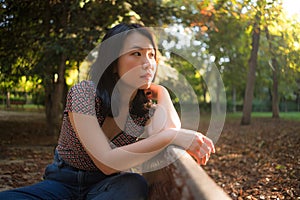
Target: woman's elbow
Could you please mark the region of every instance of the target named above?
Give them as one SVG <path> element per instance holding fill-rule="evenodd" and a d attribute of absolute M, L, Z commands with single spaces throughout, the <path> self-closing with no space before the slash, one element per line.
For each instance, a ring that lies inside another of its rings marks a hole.
<path fill-rule="evenodd" d="M 118 172 L 115 170 L 107 169 L 105 170 L 100 170 L 106 175 L 111 175 Z"/>
<path fill-rule="evenodd" d="M 118 170 L 111 167 L 107 164 L 103 164 L 106 163 L 108 163 L 107 159 L 105 163 L 105 160 L 103 157 L 102 161 L 104 161 L 104 162 L 100 162 L 99 160 L 92 156 L 91 157 L 96 167 L 106 175 L 110 175 L 115 173 L 119 171 Z"/>
<path fill-rule="evenodd" d="M 100 169 L 105 175 L 111 175 L 120 171 L 117 170 L 107 166 L 101 165 L 102 166 L 97 166 L 99 170 Z"/>

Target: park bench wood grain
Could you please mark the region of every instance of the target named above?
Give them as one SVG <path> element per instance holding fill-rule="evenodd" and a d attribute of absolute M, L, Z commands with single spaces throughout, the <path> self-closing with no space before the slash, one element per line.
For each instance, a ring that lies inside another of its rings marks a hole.
<path fill-rule="evenodd" d="M 163 152 L 163 156 L 167 159 L 173 156 L 173 158 L 177 158 L 176 161 L 163 168 L 159 169 L 155 171 L 149 172 L 143 174 L 149 184 L 150 194 L 149 200 L 153 200 L 192 200 L 190 199 L 199 200 L 225 200 L 230 199 L 229 197 L 206 173 L 185 151 L 174 146 L 170 146 Z"/>
<path fill-rule="evenodd" d="M 20 106 L 23 108 L 25 107 L 23 106 L 27 103 L 26 102 L 25 100 L 11 100 L 10 103 L 12 105 L 16 105 L 17 107 Z"/>

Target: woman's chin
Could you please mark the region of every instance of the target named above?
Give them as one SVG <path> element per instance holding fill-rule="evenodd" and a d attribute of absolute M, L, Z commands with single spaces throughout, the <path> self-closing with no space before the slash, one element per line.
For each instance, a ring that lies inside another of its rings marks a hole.
<path fill-rule="evenodd" d="M 151 81 L 150 83 L 145 84 L 138 88 L 144 90 L 146 89 L 149 89 L 151 85 Z"/>

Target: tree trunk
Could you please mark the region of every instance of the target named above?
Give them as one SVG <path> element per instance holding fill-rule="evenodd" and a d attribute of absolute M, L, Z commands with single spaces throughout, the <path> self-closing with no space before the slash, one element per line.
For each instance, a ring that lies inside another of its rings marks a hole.
<path fill-rule="evenodd" d="M 233 86 L 232 97 L 232 112 L 235 113 L 236 111 L 236 90 L 235 86 Z"/>
<path fill-rule="evenodd" d="M 271 54 L 271 63 L 270 63 L 272 70 L 272 78 L 273 82 L 272 93 L 272 118 L 279 118 L 279 102 L 278 83 L 278 63 L 276 59 L 276 56 L 273 49 L 272 40 L 268 30 L 268 27 L 265 28 L 266 33 L 266 37 L 268 41 L 269 45 L 269 50 Z"/>
<path fill-rule="evenodd" d="M 272 64 L 274 68 L 273 73 L 273 87 L 272 104 L 272 117 L 275 118 L 279 118 L 279 101 L 278 84 L 278 76 L 277 78 L 278 65 L 277 61 L 274 57 L 272 60 Z"/>
<path fill-rule="evenodd" d="M 61 58 L 61 62 L 58 68 L 57 80 L 56 81 L 53 76 L 53 80 L 49 80 L 47 85 L 46 86 L 46 96 L 47 94 L 46 103 L 46 112 L 47 126 L 48 134 L 49 134 L 53 135 L 56 139 L 59 134 L 59 132 L 61 124 L 63 109 L 62 100 L 64 96 L 65 77 L 65 68 L 66 56 L 62 54 Z"/>
<path fill-rule="evenodd" d="M 217 83 L 215 85 L 214 92 L 215 90 L 215 95 L 211 96 L 211 101 L 212 99 L 211 103 L 213 104 L 214 103 L 213 100 L 215 100 L 215 109 L 214 111 L 218 114 L 221 112 L 220 95 L 220 81 L 217 77 L 217 76 L 214 71 L 213 69 L 211 72 L 210 70 L 210 81 Z M 217 63 L 219 62 L 216 62 L 216 64 L 219 70 L 222 67 Z M 219 60 L 219 59 L 217 55 L 215 58 L 215 61 L 220 61 Z M 214 98 L 215 96 L 215 99 Z M 212 107 L 213 109 L 213 106 Z"/>
<path fill-rule="evenodd" d="M 64 75 L 65 77 L 66 64 L 67 56 L 63 50 L 58 56 L 60 56 L 60 63 L 58 64 L 58 68 L 56 72 L 57 77 L 53 77 L 56 75 L 52 73 L 56 71 L 49 71 L 52 76 L 47 82 L 48 84 L 46 87 L 46 109 L 47 129 L 49 134 L 53 135 L 54 138 L 57 139 L 61 126 L 63 110 L 63 100 L 65 92 L 64 93 L 65 81 Z M 62 27 L 67 28 L 69 20 L 69 12 L 68 10 L 70 5 L 70 1 L 62 1 L 62 7 L 63 9 L 59 18 L 59 21 Z M 47 17 L 51 17 L 49 11 Z M 51 32 L 49 28 L 48 34 Z M 50 26 L 46 27 L 50 28 Z"/>
<path fill-rule="evenodd" d="M 11 107 L 10 97 L 10 93 L 8 90 L 6 93 L 6 107 L 9 108 Z"/>
<path fill-rule="evenodd" d="M 255 80 L 255 76 L 257 64 L 257 56 L 259 47 L 260 31 L 260 26 L 259 28 L 260 21 L 260 17 L 257 12 L 255 19 L 256 17 L 256 20 L 253 27 L 252 36 L 252 48 L 250 57 L 249 62 L 249 69 L 247 79 L 246 88 L 245 92 L 243 110 L 243 114 L 241 122 L 241 125 L 249 125 L 251 121 L 252 103 L 253 98 L 254 94 Z"/>
<path fill-rule="evenodd" d="M 220 97 L 221 91 L 220 93 L 221 88 L 220 84 L 221 84 L 219 79 L 217 77 L 216 82 L 217 82 L 216 95 L 216 108 L 217 114 L 220 114 L 221 112 L 221 104 Z"/>
<path fill-rule="evenodd" d="M 203 102 L 206 103 L 207 103 L 206 98 L 207 90 L 207 86 L 203 78 L 201 78 L 200 82 L 202 90 L 203 94 L 202 92 Z"/>

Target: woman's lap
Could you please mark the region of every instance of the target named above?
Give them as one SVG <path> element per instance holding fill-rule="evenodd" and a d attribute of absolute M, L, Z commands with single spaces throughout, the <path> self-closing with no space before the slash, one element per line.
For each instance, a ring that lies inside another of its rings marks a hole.
<path fill-rule="evenodd" d="M 94 200 L 109 199 L 113 200 L 126 199 L 147 199 L 148 190 L 148 186 L 146 181 L 141 175 L 133 173 L 121 173 L 121 174 L 111 177 L 108 178 L 93 186 L 93 187 L 88 193 L 86 199 L 89 200 Z"/>
<path fill-rule="evenodd" d="M 93 200 L 108 199 L 147 199 L 148 188 L 147 184 L 145 180 L 141 175 L 133 173 L 121 173 L 121 174 L 106 178 L 106 179 L 90 187 L 80 188 L 83 192 L 79 193 L 79 189 L 56 181 L 50 180 L 45 180 L 36 184 L 29 186 L 24 187 L 2 192 L 0 192 L 0 199 L 11 200 L 21 199 L 26 200 L 31 200 L 52 199 L 58 200 L 62 199 L 66 200 L 81 199 Z"/>
<path fill-rule="evenodd" d="M 33 185 L 2 192 L 0 192 L 0 200 L 5 199 L 5 200 L 10 199 L 16 200 L 17 199 L 29 199 L 34 200 L 41 199 L 66 200 L 73 199 L 71 200 L 79 199 L 77 200 L 86 199 L 146 199 L 148 190 L 147 184 L 145 180 L 141 175 L 134 173 L 121 173 L 108 176 L 104 174 L 100 171 L 96 172 L 83 171 L 74 168 L 65 163 L 60 157 L 56 151 L 54 161 L 54 162 L 46 167 L 44 176 L 45 180 Z"/>
<path fill-rule="evenodd" d="M 44 180 L 44 181 L 28 186 L 14 189 L 2 192 L 0 192 L 0 199 L 11 200 L 15 200 L 19 199 L 26 200 L 32 200 L 51 199 L 63 199 L 67 200 L 69 199 L 73 199 L 73 197 L 69 189 L 63 184 L 56 181 L 48 180 Z"/>

